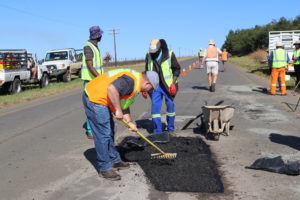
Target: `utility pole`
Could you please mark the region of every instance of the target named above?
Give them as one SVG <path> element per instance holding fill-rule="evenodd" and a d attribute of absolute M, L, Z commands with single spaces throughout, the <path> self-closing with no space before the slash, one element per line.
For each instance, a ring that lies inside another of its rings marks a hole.
<path fill-rule="evenodd" d="M 117 59 L 116 44 L 116 34 L 120 34 L 116 31 L 119 31 L 121 29 L 113 29 L 108 31 L 111 31 L 110 35 L 111 34 L 112 34 L 114 38 L 114 47 L 115 61 L 115 66 L 117 66 Z"/>

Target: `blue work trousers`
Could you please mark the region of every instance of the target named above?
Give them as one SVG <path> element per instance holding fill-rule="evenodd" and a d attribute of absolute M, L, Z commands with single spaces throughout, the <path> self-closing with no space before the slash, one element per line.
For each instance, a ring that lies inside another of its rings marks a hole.
<path fill-rule="evenodd" d="M 121 162 L 120 153 L 116 150 L 114 142 L 114 122 L 110 111 L 108 107 L 109 106 L 105 106 L 91 102 L 89 100 L 87 96 L 84 91 L 82 99 L 86 115 L 90 123 L 90 125 L 93 135 L 97 158 L 96 162 L 98 171 L 102 172 L 105 171 L 111 170 L 113 163 Z"/>
<path fill-rule="evenodd" d="M 171 97 L 168 92 L 164 90 L 161 86 L 158 86 L 158 88 L 152 92 L 152 110 L 151 112 L 152 116 L 152 120 L 154 128 L 153 132 L 156 133 L 161 133 L 164 131 L 162 130 L 161 113 L 160 115 L 162 105 L 163 97 L 165 97 L 165 101 L 167 109 L 166 119 L 167 121 L 167 130 L 170 131 L 174 131 L 175 127 L 174 125 L 175 121 L 175 105 Z"/>
<path fill-rule="evenodd" d="M 92 134 L 92 132 L 88 118 L 86 116 L 86 128 L 85 126 L 86 130 L 86 134 Z M 84 90 L 86 87 L 86 85 L 90 82 L 86 80 L 85 79 L 83 83 L 84 85 Z"/>

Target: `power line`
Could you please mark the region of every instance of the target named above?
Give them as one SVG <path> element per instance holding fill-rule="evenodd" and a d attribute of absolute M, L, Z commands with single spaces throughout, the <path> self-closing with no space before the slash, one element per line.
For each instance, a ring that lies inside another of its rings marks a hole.
<path fill-rule="evenodd" d="M 15 11 L 17 12 L 31 16 L 42 19 L 53 22 L 62 24 L 71 26 L 79 28 L 77 27 L 80 26 L 72 23 L 71 23 L 60 20 L 47 17 L 46 16 L 38 15 L 34 13 L 29 12 L 25 10 L 23 10 L 9 6 L 2 4 L 0 4 L 0 7 Z"/>
<path fill-rule="evenodd" d="M 108 31 L 112 31 L 109 33 L 112 34 L 114 38 L 114 47 L 115 61 L 115 66 L 117 66 L 117 58 L 116 43 L 116 34 L 120 34 L 116 31 L 119 31 L 121 29 L 113 29 Z"/>

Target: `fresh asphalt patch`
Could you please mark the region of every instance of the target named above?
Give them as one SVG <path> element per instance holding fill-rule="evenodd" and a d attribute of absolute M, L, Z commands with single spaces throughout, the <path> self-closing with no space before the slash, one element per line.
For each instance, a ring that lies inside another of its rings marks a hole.
<path fill-rule="evenodd" d="M 155 188 L 160 191 L 175 192 L 190 192 L 213 193 L 220 193 L 224 192 L 224 187 L 220 176 L 217 169 L 216 162 L 213 160 L 211 152 L 207 144 L 199 138 L 183 137 L 171 137 L 169 143 L 157 145 L 164 151 L 170 153 L 177 153 L 177 157 L 174 159 L 150 159 L 150 153 L 157 153 L 155 149 L 151 146 L 143 147 L 145 148 L 129 147 L 126 145 L 119 146 L 119 151 L 124 160 L 128 162 L 136 162 L 140 165 L 147 177 Z M 121 143 L 126 144 L 126 141 Z"/>

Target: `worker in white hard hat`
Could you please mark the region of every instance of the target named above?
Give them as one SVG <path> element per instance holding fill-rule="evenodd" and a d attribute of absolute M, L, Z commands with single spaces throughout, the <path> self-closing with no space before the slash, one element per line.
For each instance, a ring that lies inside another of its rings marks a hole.
<path fill-rule="evenodd" d="M 204 53 L 204 58 L 203 56 L 202 62 L 203 64 L 205 60 L 205 62 L 207 70 L 208 80 L 208 88 L 211 92 L 215 92 L 215 88 L 218 74 L 218 71 L 219 57 L 222 53 L 219 48 L 217 48 L 215 43 L 213 40 L 209 40 L 208 45 Z"/>
<path fill-rule="evenodd" d="M 281 41 L 277 41 L 276 44 L 276 49 L 271 52 L 270 59 L 272 62 L 272 70 L 271 75 L 272 79 L 272 83 L 271 87 L 270 92 L 271 95 L 275 95 L 276 91 L 276 83 L 278 79 L 278 75 L 280 76 L 281 90 L 281 95 L 286 95 L 285 75 L 286 67 L 287 66 L 289 61 L 289 57 L 286 51 L 282 42 Z"/>

